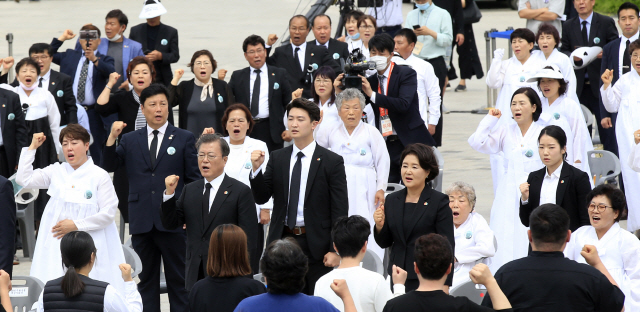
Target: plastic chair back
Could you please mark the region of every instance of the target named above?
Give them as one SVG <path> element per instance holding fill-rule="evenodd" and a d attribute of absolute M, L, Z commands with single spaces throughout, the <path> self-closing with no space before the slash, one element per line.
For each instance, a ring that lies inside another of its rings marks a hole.
<path fill-rule="evenodd" d="M 582 112 L 584 116 L 587 127 L 593 125 L 594 121 L 594 117 L 593 115 L 587 106 L 580 104 Z"/>
<path fill-rule="evenodd" d="M 460 296 L 467 297 L 471 301 L 479 305 L 482 301 L 486 293 L 486 289 L 483 289 L 471 281 L 468 281 L 460 285 L 450 291 L 451 296 L 455 297 Z"/>
<path fill-rule="evenodd" d="M 388 183 L 387 188 L 387 189 L 385 192 L 385 197 L 389 194 L 404 189 L 405 187 L 404 185 L 395 183 Z"/>
<path fill-rule="evenodd" d="M 40 295 L 44 288 L 44 283 L 35 277 L 27 276 L 13 276 L 12 283 L 12 289 L 9 294 L 13 308 L 19 311 L 29 311 L 34 304 L 38 301 Z M 23 281 L 26 283 L 22 284 L 14 283 L 14 281 Z"/>
<path fill-rule="evenodd" d="M 432 188 L 440 192 L 442 192 L 443 181 L 444 167 L 444 159 L 442 155 L 437 148 L 433 147 L 432 147 L 434 154 L 436 157 L 439 169 L 439 173 L 434 180 L 431 181 L 431 184 Z"/>
<path fill-rule="evenodd" d="M 132 269 L 132 277 L 136 277 L 142 270 L 142 265 L 140 257 L 137 254 L 133 249 L 127 246 L 123 245 L 122 244 L 123 254 L 124 252 L 125 262 L 130 265 L 131 265 Z"/>
<path fill-rule="evenodd" d="M 362 267 L 365 269 L 384 275 L 384 268 L 382 260 L 379 258 L 377 254 L 367 249 L 364 257 L 362 261 Z"/>
<path fill-rule="evenodd" d="M 605 181 L 613 179 L 620 174 L 621 170 L 620 162 L 618 158 L 614 153 L 604 150 L 599 150 L 595 151 L 587 151 L 589 165 L 591 173 L 594 176 L 590 177 L 594 180 L 594 185 L 597 186 L 605 183 Z"/>

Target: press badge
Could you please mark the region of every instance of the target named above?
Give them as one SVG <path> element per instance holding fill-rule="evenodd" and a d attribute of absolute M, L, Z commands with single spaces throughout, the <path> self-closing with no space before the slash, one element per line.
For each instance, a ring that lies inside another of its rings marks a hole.
<path fill-rule="evenodd" d="M 388 137 L 386 136 L 392 135 L 393 131 L 392 128 L 392 124 L 386 109 L 384 109 L 380 108 L 381 114 L 380 113 L 381 118 L 380 122 L 381 126 L 381 130 L 383 137 Z"/>
<path fill-rule="evenodd" d="M 424 44 L 422 42 L 418 41 L 417 43 L 416 41 L 414 48 L 412 52 L 414 54 L 419 55 L 421 51 L 423 48 Z"/>

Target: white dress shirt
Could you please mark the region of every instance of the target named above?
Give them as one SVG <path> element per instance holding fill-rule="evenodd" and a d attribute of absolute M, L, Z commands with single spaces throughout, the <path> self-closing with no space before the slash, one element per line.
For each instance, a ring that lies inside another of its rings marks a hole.
<path fill-rule="evenodd" d="M 405 60 L 395 55 L 392 60 L 397 64 L 406 64 L 416 71 L 417 77 L 417 91 L 419 99 L 419 108 L 421 116 L 425 122 L 426 126 L 430 125 L 437 125 L 441 114 L 440 109 L 441 99 L 439 87 L 439 80 L 434 71 L 433 67 L 430 63 L 412 54 Z"/>
<path fill-rule="evenodd" d="M 384 75 L 384 77 L 381 82 L 379 77 L 378 77 L 382 94 L 386 96 L 388 94 L 386 94 L 388 89 L 387 85 L 389 78 L 391 68 L 391 64 L 389 64 L 383 75 Z M 375 90 L 370 98 L 370 99 L 372 103 L 376 103 L 375 98 L 376 100 L 376 94 L 378 90 L 378 86 L 371 86 L 373 91 L 374 90 Z M 397 135 L 395 129 L 392 124 L 392 135 Z M 382 119 L 383 118 L 379 117 L 380 121 L 380 125 L 382 125 Z M 377 73 L 376 71 L 376 75 L 380 75 Z"/>
<path fill-rule="evenodd" d="M 326 40 L 328 41 L 323 44 L 319 43 L 317 39 L 316 41 L 315 39 L 316 45 L 321 46 L 325 46 L 328 50 L 329 46 L 329 41 L 331 40 Z"/>
<path fill-rule="evenodd" d="M 304 215 L 304 202 L 306 190 L 307 182 L 311 161 L 317 145 L 314 139 L 308 146 L 301 150 L 293 143 L 293 151 L 292 151 L 289 171 L 289 184 L 291 188 L 291 177 L 294 166 L 297 160 L 297 154 L 301 151 L 304 155 L 301 159 L 301 172 L 300 187 L 298 205 L 296 222 L 296 226 L 305 226 Z M 285 224 L 287 224 L 288 216 L 285 219 Z"/>
<path fill-rule="evenodd" d="M 580 29 L 581 33 L 582 31 L 582 26 L 583 28 L 582 22 L 585 21 L 587 22 L 586 26 L 587 30 L 586 29 L 587 35 L 587 39 L 591 40 L 590 39 L 592 38 L 589 38 L 590 34 L 590 29 L 592 21 L 593 15 L 593 11 L 588 18 L 586 20 L 579 17 Z M 589 46 L 589 44 L 586 45 Z"/>
<path fill-rule="evenodd" d="M 158 141 L 157 146 L 158 150 L 156 150 L 156 156 L 157 156 L 159 148 L 161 147 L 162 141 L 168 125 L 168 120 L 164 125 L 157 129 L 159 132 L 157 136 L 158 136 Z M 154 137 L 153 133 L 154 129 L 147 125 L 148 139 L 148 144 L 149 148 L 151 148 L 151 144 Z"/>
<path fill-rule="evenodd" d="M 305 55 L 307 44 L 305 41 L 304 43 L 299 46 L 294 46 L 296 45 L 291 44 L 292 52 L 294 55 L 294 59 L 295 57 L 295 50 L 296 48 L 300 48 L 300 50 L 298 52 L 298 57 L 300 65 L 300 69 L 301 71 L 305 70 L 304 61 L 305 63 Z"/>
<path fill-rule="evenodd" d="M 208 205 L 210 211 L 217 192 L 220 188 L 220 186 L 224 178 L 225 174 L 224 173 L 222 174 L 210 181 L 205 178 L 204 179 L 203 190 L 202 195 L 203 193 L 203 196 L 206 191 L 206 183 L 210 183 L 212 187 L 211 188 Z M 163 202 L 165 202 L 174 197 L 175 193 L 175 192 L 170 195 L 166 195 L 166 189 L 163 193 Z"/>
<path fill-rule="evenodd" d="M 90 60 L 89 62 L 87 76 L 85 86 L 85 100 L 77 103 L 84 106 L 88 105 L 92 105 L 96 103 L 93 92 L 92 80 L 93 74 L 94 64 Z M 79 80 L 82 70 L 83 64 L 87 58 L 83 55 L 79 61 L 74 79 L 73 86 L 73 91 L 77 101 Z"/>
<path fill-rule="evenodd" d="M 619 59 L 618 70 L 617 74 L 619 79 L 623 74 L 623 60 L 624 54 L 626 47 L 626 41 L 629 40 L 632 44 L 635 40 L 639 40 L 640 31 L 639 31 L 631 37 L 627 38 L 623 35 L 620 36 L 621 42 L 620 41 L 619 52 Z M 634 68 L 629 68 L 630 71 Z M 634 66 L 631 64 L 630 62 L 630 66 Z"/>
<path fill-rule="evenodd" d="M 403 21 L 402 2 L 401 0 L 386 0 L 381 7 L 374 8 L 370 8 L 367 14 L 376 17 L 377 23 L 376 23 L 378 28 L 389 26 L 401 25 Z"/>
<path fill-rule="evenodd" d="M 563 165 L 563 161 L 560 165 L 553 173 L 549 174 L 548 171 L 545 171 L 545 175 L 542 184 L 540 194 L 540 205 L 549 203 L 552 204 L 557 204 L 556 199 L 557 189 Z"/>
<path fill-rule="evenodd" d="M 259 118 L 269 118 L 269 87 L 268 70 L 267 65 L 265 62 L 260 69 L 260 79 L 259 102 L 259 113 L 254 117 Z M 250 90 L 250 94 L 249 98 L 252 99 L 253 97 L 254 85 L 257 75 L 255 72 L 256 68 L 250 67 L 250 84 L 249 82 Z"/>
<path fill-rule="evenodd" d="M 39 78 L 38 76 L 38 84 L 40 78 L 43 78 L 42 83 L 42 88 L 44 89 L 48 89 L 49 84 L 50 80 L 51 69 L 50 68 L 48 72 L 43 75 L 42 74 Z"/>

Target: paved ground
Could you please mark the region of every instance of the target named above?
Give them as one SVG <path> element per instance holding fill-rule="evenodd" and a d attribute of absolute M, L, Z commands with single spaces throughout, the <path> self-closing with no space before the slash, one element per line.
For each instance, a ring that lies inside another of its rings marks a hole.
<path fill-rule="evenodd" d="M 269 33 L 277 33 L 280 37 L 287 29 L 287 21 L 295 13 L 308 11 L 308 1 L 283 0 L 273 1 L 254 0 L 236 1 L 185 0 L 181 1 L 162 1 L 169 12 L 162 17 L 162 21 L 179 29 L 180 38 L 181 60 L 172 69 L 185 68 L 193 52 L 200 49 L 211 49 L 219 67 L 233 71 L 247 66 L 240 47 L 244 38 L 253 33 L 266 37 Z M 141 8 L 140 1 L 127 0 L 95 1 L 65 0 L 50 1 L 43 0 L 39 2 L 0 2 L 1 35 L 10 32 L 14 34 L 14 56 L 18 59 L 27 56 L 28 47 L 35 42 L 50 42 L 53 37 L 58 37 L 64 29 L 70 28 L 76 33 L 84 23 L 93 23 L 103 29 L 105 15 L 111 9 L 120 7 L 130 18 L 130 27 L 144 21 L 137 18 Z M 451 113 L 444 115 L 444 144 L 440 149 L 445 159 L 444 186 L 459 180 L 471 183 L 477 190 L 477 209 L 488 221 L 493 195 L 488 156 L 474 151 L 467 145 L 467 140 L 483 116 L 469 113 L 473 109 L 486 105 L 486 86 L 483 79 L 467 81 L 468 91 L 460 93 L 446 92 L 444 103 Z M 504 5 L 492 3 L 481 3 L 483 19 L 474 26 L 480 57 L 486 72 L 484 31 L 493 28 L 504 30 L 511 25 L 515 28 L 524 26 L 524 21 L 519 19 L 516 13 Z M 22 263 L 13 269 L 16 275 L 27 275 L 31 262 L 22 257 Z M 339 15 L 337 7 L 333 6 L 327 12 L 334 21 L 334 28 Z M 0 41 L 0 57 L 7 55 L 7 41 Z M 162 299 L 163 311 L 170 311 L 166 295 Z M 499 40 L 498 47 L 508 49 L 507 40 Z M 404 16 L 412 9 L 410 4 L 403 4 Z M 73 43 L 65 43 L 62 48 L 73 48 Z M 453 62 L 457 69 L 457 54 Z M 451 83 L 455 89 L 457 81 Z M 191 79 L 190 72 L 185 79 Z"/>

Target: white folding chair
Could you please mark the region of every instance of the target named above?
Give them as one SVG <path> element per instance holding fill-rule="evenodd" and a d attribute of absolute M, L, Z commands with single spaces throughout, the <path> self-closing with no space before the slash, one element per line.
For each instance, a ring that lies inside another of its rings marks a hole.
<path fill-rule="evenodd" d="M 44 283 L 35 277 L 29 276 L 13 276 L 12 281 L 12 290 L 8 293 L 13 307 L 13 311 L 29 311 L 38 300 L 40 295 L 44 288 Z"/>

